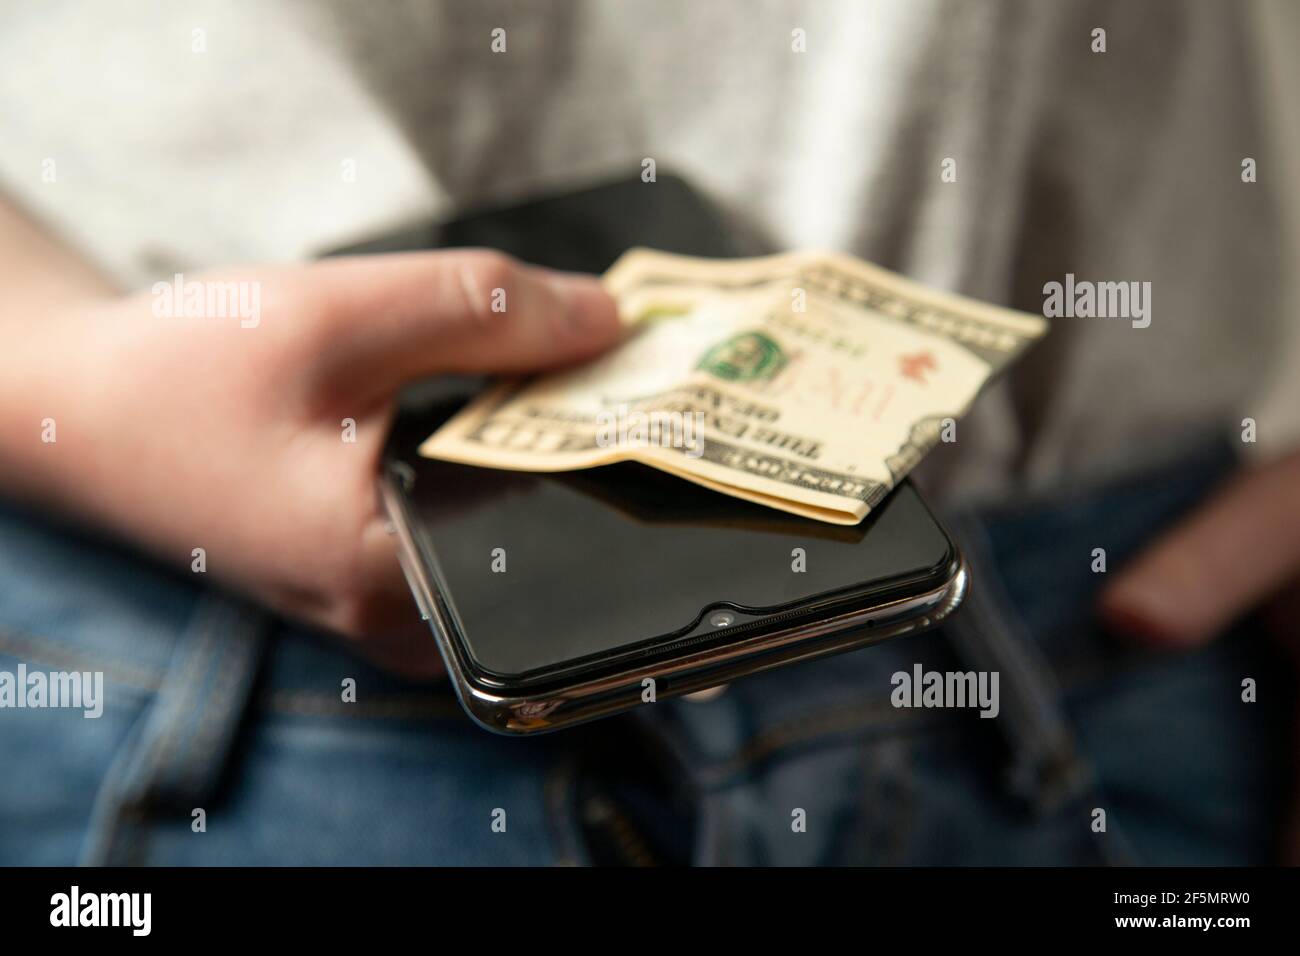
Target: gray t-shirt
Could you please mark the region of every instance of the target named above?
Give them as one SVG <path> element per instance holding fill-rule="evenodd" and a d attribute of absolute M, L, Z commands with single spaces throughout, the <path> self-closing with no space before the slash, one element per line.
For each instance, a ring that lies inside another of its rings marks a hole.
<path fill-rule="evenodd" d="M 1261 441 L 1277 446 L 1300 436 L 1300 404 L 1285 392 L 1300 370 L 1290 278 L 1297 171 L 1283 168 L 1286 107 L 1271 91 L 1294 79 L 1295 8 L 1284 3 L 847 0 L 840 2 L 621 0 L 610 2 L 324 2 L 102 0 L 18 5 L 0 9 L 0 186 L 130 287 L 220 263 L 293 260 L 437 215 L 617 175 L 638 175 L 646 157 L 685 176 L 770 248 L 838 247 L 942 288 L 1040 312 L 1047 281 L 1150 282 L 1150 326 L 1115 318 L 1055 317 L 1050 336 L 982 398 L 952 444 L 936 451 L 922 473 L 934 490 L 983 496 L 1091 479 L 1169 454 L 1211 428 L 1258 417 Z M 1252 159 L 1257 182 L 1242 181 Z"/>

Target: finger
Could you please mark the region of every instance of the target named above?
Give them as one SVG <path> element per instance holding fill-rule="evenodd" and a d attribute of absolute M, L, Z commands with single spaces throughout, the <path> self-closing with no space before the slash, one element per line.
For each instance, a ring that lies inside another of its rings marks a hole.
<path fill-rule="evenodd" d="M 608 348 L 622 336 L 616 305 L 595 277 L 530 267 L 502 254 L 486 250 L 453 250 L 350 258 L 320 263 L 308 272 L 324 338 L 322 358 L 354 378 L 365 374 L 388 388 L 428 374 L 446 372 L 520 373 L 580 361 Z"/>
<path fill-rule="evenodd" d="M 394 550 L 394 538 L 385 530 L 386 520 L 377 514 L 367 525 L 363 534 L 361 567 L 364 580 L 361 590 L 367 597 L 367 605 L 361 609 L 352 631 L 354 636 L 361 638 L 355 645 L 361 652 L 389 671 L 418 680 L 426 680 L 442 675 L 443 666 L 430 625 L 421 619 L 421 614 L 403 573 Z"/>
<path fill-rule="evenodd" d="M 1245 611 L 1276 592 L 1300 572 L 1300 452 L 1273 464 L 1245 472 L 1230 482 L 1205 505 L 1142 553 L 1102 594 L 1099 610 L 1113 628 L 1168 646 L 1190 646 L 1206 641 Z"/>

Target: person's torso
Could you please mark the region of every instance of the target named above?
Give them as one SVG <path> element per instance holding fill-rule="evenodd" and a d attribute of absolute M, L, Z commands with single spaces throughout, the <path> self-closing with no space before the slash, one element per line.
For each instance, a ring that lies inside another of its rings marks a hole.
<path fill-rule="evenodd" d="M 621 175 L 640 176 L 648 159 L 691 180 L 764 248 L 840 248 L 940 287 L 1039 312 L 1047 281 L 1149 283 L 1149 327 L 1122 317 L 1063 316 L 1008 380 L 993 387 L 921 474 L 937 490 L 991 493 L 1112 471 L 1137 458 L 1156 457 L 1239 417 L 1271 363 L 1281 362 L 1277 229 L 1268 182 L 1242 183 L 1241 162 L 1263 148 L 1240 15 L 1220 4 L 962 3 L 924 0 L 824 3 L 573 2 L 569 3 L 192 3 L 50 3 L 0 15 L 0 188 L 53 224 L 129 287 L 222 263 L 295 260 L 414 222 Z M 1095 51 L 1095 27 L 1106 28 L 1106 52 Z"/>

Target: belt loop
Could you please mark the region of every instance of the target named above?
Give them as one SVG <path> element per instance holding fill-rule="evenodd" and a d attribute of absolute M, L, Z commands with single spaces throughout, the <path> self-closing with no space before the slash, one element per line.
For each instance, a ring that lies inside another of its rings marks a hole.
<path fill-rule="evenodd" d="M 179 638 L 158 693 L 136 723 L 126 744 L 112 763 L 97 795 L 82 861 L 84 865 L 129 864 L 135 855 L 136 825 L 143 823 L 149 810 L 160 807 L 189 812 L 215 793 L 216 785 L 225 766 L 257 676 L 269 622 L 268 615 L 247 604 L 213 591 L 201 593 L 190 621 Z"/>
<path fill-rule="evenodd" d="M 948 521 L 972 568 L 972 584 L 963 608 L 946 621 L 941 631 L 963 664 L 980 671 L 999 672 L 1000 711 L 996 723 L 1010 747 L 1012 757 L 1007 780 L 1012 791 L 1032 804 L 1039 812 L 1048 813 L 1081 794 L 1091 783 L 1092 774 L 1078 755 L 1073 734 L 1060 703 L 1061 690 L 1047 662 L 1027 632 L 1002 583 L 985 530 L 974 516 L 964 516 Z"/>

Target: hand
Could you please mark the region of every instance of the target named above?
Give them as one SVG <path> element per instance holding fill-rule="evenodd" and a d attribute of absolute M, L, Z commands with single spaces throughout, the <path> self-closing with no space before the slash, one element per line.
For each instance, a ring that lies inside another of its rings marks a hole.
<path fill-rule="evenodd" d="M 1112 629 L 1167 648 L 1180 649 L 1202 646 L 1247 611 L 1259 609 L 1262 624 L 1282 640 L 1300 666 L 1300 451 L 1271 464 L 1244 470 L 1196 511 L 1146 549 L 1101 594 L 1100 611 Z M 1300 814 L 1296 813 L 1283 851 L 1292 861 L 1300 860 Z M 1300 810 L 1300 799 L 1292 803 Z"/>
<path fill-rule="evenodd" d="M 449 251 L 331 260 L 316 264 L 186 277 L 186 281 L 257 283 L 261 320 L 218 317 L 158 317 L 152 292 L 88 303 L 37 327 L 25 365 L 57 361 L 63 379 L 23 427 L 27 437 L 46 414 L 57 420 L 57 443 L 28 453 L 21 492 L 76 512 L 119 531 L 172 562 L 189 566 L 192 548 L 205 549 L 207 572 L 278 611 L 345 635 L 379 663 L 422 677 L 437 673 L 438 657 L 403 580 L 377 504 L 375 479 L 398 388 L 408 381 L 439 372 L 519 373 L 586 359 L 616 341 L 621 331 L 614 303 L 595 279 L 528 267 L 487 251 Z M 344 441 L 344 419 L 355 420 L 355 442 Z M 16 430 L 11 418 L 0 417 L 0 429 Z"/>

